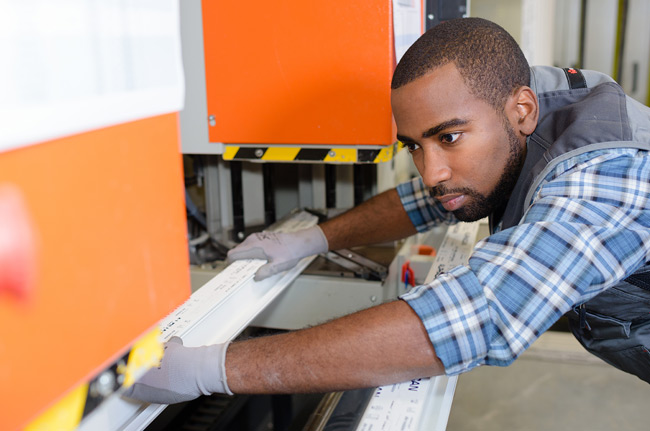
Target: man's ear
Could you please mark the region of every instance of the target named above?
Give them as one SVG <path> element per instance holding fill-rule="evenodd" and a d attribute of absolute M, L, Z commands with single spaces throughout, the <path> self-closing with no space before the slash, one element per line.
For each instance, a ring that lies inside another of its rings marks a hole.
<path fill-rule="evenodd" d="M 533 133 L 537 125 L 539 114 L 539 107 L 537 98 L 534 92 L 530 87 L 523 86 L 515 90 L 509 101 L 515 115 L 513 127 L 523 135 L 527 136 Z"/>

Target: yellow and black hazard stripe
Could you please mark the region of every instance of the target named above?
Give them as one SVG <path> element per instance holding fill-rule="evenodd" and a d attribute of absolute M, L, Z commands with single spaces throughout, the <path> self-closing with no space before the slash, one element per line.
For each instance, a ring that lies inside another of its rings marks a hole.
<path fill-rule="evenodd" d="M 46 411 L 25 427 L 25 431 L 71 431 L 77 428 L 83 419 L 98 407 L 107 398 L 116 392 L 133 384 L 135 380 L 150 368 L 159 364 L 163 354 L 163 346 L 160 340 L 160 329 L 155 329 L 137 340 L 128 352 L 87 382 L 81 384 L 74 388 Z"/>
<path fill-rule="evenodd" d="M 390 161 L 401 147 L 397 143 L 383 147 L 359 148 L 351 148 L 346 146 L 321 148 L 290 146 L 262 146 L 225 144 L 225 150 L 223 154 L 224 160 L 259 161 L 275 162 L 340 163 L 380 163 Z"/>

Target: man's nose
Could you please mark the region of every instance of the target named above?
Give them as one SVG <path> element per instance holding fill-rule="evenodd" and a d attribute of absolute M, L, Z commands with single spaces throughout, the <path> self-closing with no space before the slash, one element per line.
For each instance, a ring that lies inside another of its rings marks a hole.
<path fill-rule="evenodd" d="M 443 182 L 448 181 L 451 177 L 451 169 L 450 169 L 446 159 L 438 154 L 425 154 L 420 173 L 426 187 L 434 187 Z"/>

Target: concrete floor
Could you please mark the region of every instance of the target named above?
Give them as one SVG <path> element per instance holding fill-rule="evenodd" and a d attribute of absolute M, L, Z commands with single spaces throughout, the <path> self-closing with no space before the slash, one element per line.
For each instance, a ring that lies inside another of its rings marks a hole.
<path fill-rule="evenodd" d="M 650 430 L 650 385 L 635 377 L 617 370 L 584 351 L 571 334 L 560 332 L 547 332 L 534 345 L 509 367 L 481 367 L 459 377 L 448 425 L 447 431 L 505 431 L 514 430 L 535 431 L 568 430 L 609 431 Z"/>

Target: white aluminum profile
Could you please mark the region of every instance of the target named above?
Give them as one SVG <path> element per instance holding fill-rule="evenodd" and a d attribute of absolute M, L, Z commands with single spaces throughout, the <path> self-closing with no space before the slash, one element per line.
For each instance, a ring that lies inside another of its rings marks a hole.
<path fill-rule="evenodd" d="M 442 375 L 379 387 L 365 410 L 356 431 L 369 431 L 377 429 L 399 429 L 403 431 L 444 431 L 446 428 L 456 387 L 458 376 L 446 376 Z M 471 223 L 459 223 L 449 227 L 426 278 L 427 283 L 433 280 L 439 273 L 447 271 L 457 266 L 466 264 L 474 246 L 482 221 Z"/>

